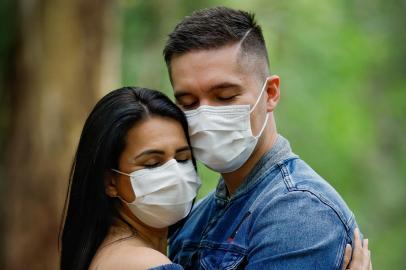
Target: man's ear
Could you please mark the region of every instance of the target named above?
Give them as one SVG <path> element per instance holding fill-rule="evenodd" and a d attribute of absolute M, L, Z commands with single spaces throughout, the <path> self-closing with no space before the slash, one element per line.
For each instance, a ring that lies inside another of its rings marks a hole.
<path fill-rule="evenodd" d="M 108 172 L 110 173 L 106 173 L 106 177 L 105 190 L 106 195 L 110 197 L 118 197 L 118 191 L 117 184 L 118 180 L 116 175 L 112 173 Z"/>
<path fill-rule="evenodd" d="M 273 112 L 275 109 L 279 101 L 280 97 L 280 80 L 279 76 L 275 75 L 271 76 L 267 78 L 266 86 L 267 98 L 267 112 Z"/>

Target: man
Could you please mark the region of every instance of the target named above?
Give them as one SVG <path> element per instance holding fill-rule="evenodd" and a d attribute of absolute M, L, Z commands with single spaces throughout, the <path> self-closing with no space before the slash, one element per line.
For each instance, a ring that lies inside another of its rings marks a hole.
<path fill-rule="evenodd" d="M 270 75 L 269 64 L 265 43 L 260 26 L 255 21 L 253 14 L 222 7 L 217 7 L 196 12 L 179 23 L 169 36 L 164 53 L 177 104 L 185 111 L 188 120 L 192 146 L 196 157 L 209 167 L 221 173 L 221 178 L 215 191 L 197 204 L 182 228 L 173 234 L 170 240 L 170 259 L 188 269 L 340 269 L 346 244 L 352 242 L 353 232 L 357 225 L 352 213 L 336 191 L 292 151 L 287 140 L 278 134 L 273 113 L 280 99 L 280 78 L 276 75 Z"/>

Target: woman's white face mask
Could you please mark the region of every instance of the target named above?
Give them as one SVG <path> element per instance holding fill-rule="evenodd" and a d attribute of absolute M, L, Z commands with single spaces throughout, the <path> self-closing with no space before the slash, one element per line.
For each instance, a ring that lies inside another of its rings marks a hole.
<path fill-rule="evenodd" d="M 174 224 L 188 215 L 201 184 L 200 180 L 196 173 L 195 169 L 191 160 L 184 162 L 178 162 L 174 158 L 162 165 L 155 168 L 138 170 L 128 174 L 112 169 L 116 172 L 130 177 L 131 185 L 136 197 L 133 202 L 125 202 L 136 217 L 145 224 L 155 228 L 163 228 Z"/>
<path fill-rule="evenodd" d="M 259 133 L 255 137 L 252 133 L 250 119 L 250 115 L 257 105 L 265 90 L 267 83 L 266 80 L 254 105 L 255 106 L 245 105 L 213 106 L 204 105 L 194 110 L 185 111 L 189 126 L 189 132 L 194 155 L 208 167 L 218 172 L 223 173 L 231 172 L 237 170 L 248 160 L 255 148 L 259 138 L 262 134 L 266 126 L 268 119 L 268 113 Z"/>

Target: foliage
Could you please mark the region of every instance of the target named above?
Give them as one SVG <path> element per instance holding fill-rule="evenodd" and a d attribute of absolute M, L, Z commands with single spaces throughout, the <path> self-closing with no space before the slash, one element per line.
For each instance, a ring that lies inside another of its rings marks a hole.
<path fill-rule="evenodd" d="M 172 97 L 171 87 L 162 54 L 167 35 L 181 18 L 200 8 L 221 5 L 255 12 L 264 32 L 271 61 L 271 72 L 281 76 L 282 99 L 276 112 L 278 131 L 289 139 L 294 150 L 298 154 L 337 189 L 353 211 L 363 232 L 370 240 L 374 269 L 401 269 L 406 263 L 406 196 L 406 122 L 406 21 L 404 17 L 406 9 L 406 0 L 307 1 L 301 0 L 282 1 L 272 0 L 201 0 L 197 1 L 183 0 L 119 0 L 120 7 L 119 16 L 120 21 L 122 84 L 148 87 L 161 90 Z M 8 73 L 14 67 L 6 67 L 18 45 L 16 40 L 18 25 L 15 18 L 16 2 L 4 0 L 0 4 L 0 151 L 5 154 L 7 133 L 11 124 L 12 109 L 9 103 L 13 90 L 4 88 L 9 82 Z M 199 196 L 203 197 L 216 186 L 219 175 L 199 164 L 199 172 L 204 183 Z M 0 199 L 4 206 L 0 212 L 2 216 L 7 205 L 3 198 L 6 191 L 3 171 L 5 155 L 0 156 Z M 4 227 L 0 218 L 0 241 L 4 236 Z M 0 247 L 0 269 L 4 258 L 3 251 Z"/>

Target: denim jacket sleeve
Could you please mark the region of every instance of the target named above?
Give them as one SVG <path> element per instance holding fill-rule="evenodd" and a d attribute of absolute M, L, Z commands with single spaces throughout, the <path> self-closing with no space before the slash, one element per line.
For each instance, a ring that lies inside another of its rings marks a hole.
<path fill-rule="evenodd" d="M 248 252 L 247 264 L 245 269 L 282 269 L 340 269 L 342 263 L 345 245 L 350 242 L 353 228 L 347 227 L 332 208 L 309 191 L 303 190 L 293 190 L 279 196 L 259 207 L 252 214 L 251 225 L 252 229 L 249 233 L 249 244 L 251 248 Z"/>

